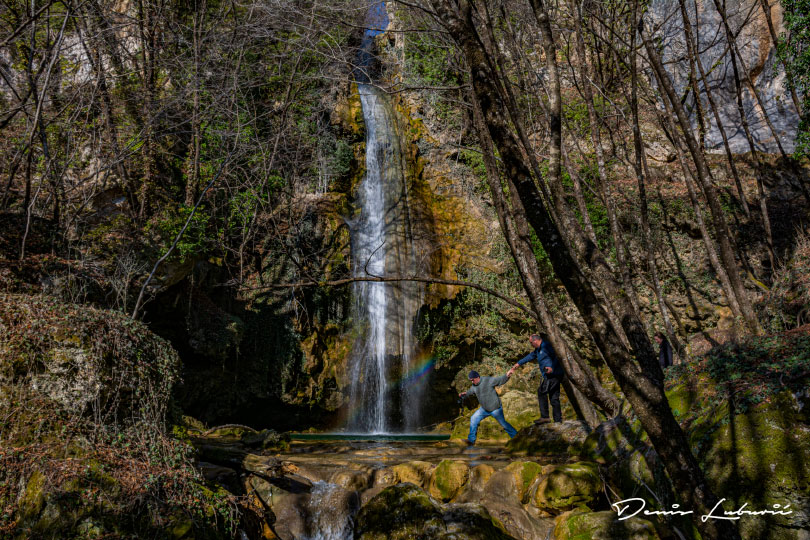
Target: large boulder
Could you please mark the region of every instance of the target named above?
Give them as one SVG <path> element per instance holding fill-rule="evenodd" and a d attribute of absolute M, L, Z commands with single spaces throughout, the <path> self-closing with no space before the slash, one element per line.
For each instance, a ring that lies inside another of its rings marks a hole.
<path fill-rule="evenodd" d="M 41 399 L 59 411 L 72 415 L 90 415 L 105 422 L 125 424 L 135 420 L 162 423 L 173 384 L 177 380 L 180 362 L 177 354 L 166 341 L 153 334 L 143 324 L 117 312 L 64 303 L 50 297 L 0 294 L 0 409 L 8 407 L 13 393 L 19 399 Z"/>
<path fill-rule="evenodd" d="M 723 510 L 736 510 L 745 505 L 744 510 L 755 511 L 789 510 L 788 515 L 743 515 L 738 524 L 743 537 L 767 540 L 797 540 L 810 525 L 810 463 L 805 457 L 810 454 L 810 423 L 805 390 L 786 389 L 742 404 L 742 393 L 729 393 L 703 374 L 676 379 L 666 393 L 673 412 L 686 431 L 690 444 L 715 494 L 724 499 Z M 587 438 L 582 451 L 583 458 L 600 462 L 612 487 L 622 498 L 639 497 L 650 499 L 648 490 L 653 488 L 660 503 L 648 500 L 648 505 L 660 509 L 677 502 L 665 487 L 663 464 L 636 420 L 620 418 L 603 423 Z"/>
<path fill-rule="evenodd" d="M 507 450 L 511 453 L 525 455 L 557 454 L 564 453 L 575 455 L 579 453 L 590 431 L 589 427 L 586 423 L 576 420 L 567 420 L 559 423 L 550 423 L 539 425 L 531 423 L 528 427 L 521 429 L 515 437 L 507 443 Z"/>
<path fill-rule="evenodd" d="M 611 511 L 590 512 L 578 510 L 573 510 L 560 515 L 557 519 L 554 533 L 557 540 L 659 540 L 660 538 L 654 526 L 650 521 L 640 518 L 635 518 L 619 521 L 615 512 Z"/>
<path fill-rule="evenodd" d="M 602 483 L 596 463 L 582 462 L 571 464 L 555 465 L 550 468 L 540 482 L 536 489 L 533 501 L 537 507 L 553 513 L 578 507 L 586 507 L 596 502 L 602 489 Z"/>
<path fill-rule="evenodd" d="M 461 491 L 462 487 L 466 484 L 470 474 L 469 466 L 463 461 L 442 460 L 433 472 L 430 484 L 429 491 L 430 495 L 437 499 L 446 502 L 452 500 Z"/>
<path fill-rule="evenodd" d="M 450 504 L 442 506 L 415 485 L 406 483 L 386 488 L 362 507 L 356 517 L 354 530 L 355 538 L 359 540 L 409 540 L 413 538 L 424 538 L 470 540 L 506 540 L 514 537 L 507 534 L 499 523 L 495 522 L 482 506 L 474 504 Z"/>

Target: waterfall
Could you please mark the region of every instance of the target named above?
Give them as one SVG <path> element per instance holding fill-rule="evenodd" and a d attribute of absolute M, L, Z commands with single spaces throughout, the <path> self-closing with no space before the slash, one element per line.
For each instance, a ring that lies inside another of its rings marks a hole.
<path fill-rule="evenodd" d="M 406 385 L 408 372 L 413 371 L 414 347 L 412 324 L 422 298 L 423 286 L 412 282 L 387 283 L 368 281 L 354 285 L 355 310 L 359 320 L 360 335 L 355 344 L 351 359 L 353 384 L 350 396 L 350 415 L 348 430 L 370 433 L 386 433 L 417 428 L 419 417 L 419 385 Z M 357 190 L 357 204 L 360 214 L 351 222 L 353 274 L 360 277 L 407 276 L 418 272 L 417 259 L 414 255 L 403 158 L 396 129 L 396 121 L 389 96 L 371 84 L 367 76 L 374 59 L 372 37 L 381 30 L 367 30 L 360 58 L 361 68 L 356 74 L 366 131 L 366 173 Z M 370 7 L 371 28 L 384 28 L 388 23 L 386 15 L 383 24 L 380 18 L 385 11 L 380 2 Z"/>

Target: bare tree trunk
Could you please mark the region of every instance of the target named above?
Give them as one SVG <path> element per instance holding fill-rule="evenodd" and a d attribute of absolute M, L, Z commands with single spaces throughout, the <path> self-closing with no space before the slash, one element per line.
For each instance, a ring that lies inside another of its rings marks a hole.
<path fill-rule="evenodd" d="M 605 207 L 616 253 L 617 262 L 623 285 L 629 299 L 636 313 L 640 313 L 638 301 L 632 281 L 630 272 L 629 257 L 618 222 L 614 198 L 607 175 L 606 166 L 600 131 L 600 121 L 596 112 L 592 87 L 592 71 L 586 54 L 581 17 L 574 0 L 570 0 L 570 5 L 574 26 L 577 53 L 579 60 L 581 85 L 588 112 L 591 140 L 596 155 L 599 186 Z M 550 55 L 548 49 L 545 54 Z M 544 43 L 546 38 L 544 33 Z"/>
<path fill-rule="evenodd" d="M 610 323 L 602 302 L 597 299 L 592 286 L 571 254 L 544 204 L 529 168 L 523 161 L 519 145 L 503 113 L 505 106 L 499 97 L 493 60 L 484 50 L 476 29 L 470 4 L 465 0 L 434 0 L 433 5 L 438 15 L 459 45 L 471 71 L 472 88 L 480 104 L 489 134 L 499 151 L 507 175 L 514 184 L 526 211 L 527 218 L 540 239 L 558 277 L 563 283 L 588 326 L 596 343 L 664 464 L 680 500 L 688 502 L 698 515 L 709 512 L 718 500 L 709 487 L 684 434 L 674 417 L 664 394 L 662 383 L 663 374 L 648 337 L 629 303 L 620 304 L 623 309 L 618 313 L 631 346 L 629 351 Z M 552 182 L 560 180 L 559 155 L 561 143 L 561 125 L 559 115 L 559 92 L 556 106 L 551 107 L 552 115 L 549 119 L 553 146 L 550 173 Z M 705 539 L 737 540 L 741 537 L 732 523 L 696 520 L 696 525 Z M 550 22 L 544 5 L 537 0 L 531 1 L 543 33 L 550 35 Z"/>
<path fill-rule="evenodd" d="M 568 171 L 572 181 L 574 194 L 580 213 L 582 216 L 584 230 L 594 245 L 598 245 L 598 241 L 596 235 L 588 210 L 587 205 L 582 190 L 582 180 L 577 172 L 574 164 L 570 160 L 563 146 L 563 157 L 565 166 Z"/>
<path fill-rule="evenodd" d="M 199 191 L 200 175 L 201 133 L 200 108 L 200 75 L 202 26 L 208 2 L 202 0 L 202 6 L 196 6 L 193 15 L 192 41 L 194 69 L 192 95 L 192 130 L 191 171 L 186 183 L 185 202 L 186 206 L 192 206 Z"/>
<path fill-rule="evenodd" d="M 750 219 L 751 214 L 734 158 L 729 145 L 727 134 L 719 115 L 719 109 L 714 99 L 712 91 L 706 73 L 699 55 L 695 52 L 699 46 L 699 42 L 694 39 L 691 29 L 691 23 L 686 10 L 683 0 L 679 0 L 683 22 L 685 30 L 687 43 L 693 44 L 689 47 L 689 53 L 697 67 L 702 81 L 704 89 L 718 129 L 720 133 L 731 172 L 734 179 L 740 202 L 747 219 Z"/>
<path fill-rule="evenodd" d="M 495 152 L 484 123 L 479 103 L 473 94 L 471 99 L 476 127 L 480 138 L 489 187 L 503 233 L 514 259 L 526 292 L 539 323 L 545 328 L 570 380 L 582 395 L 566 387 L 566 391 L 571 401 L 577 403 L 585 421 L 594 426 L 599 423 L 598 415 L 589 402 L 578 398 L 583 397 L 600 407 L 609 418 L 619 412 L 619 403 L 617 398 L 603 387 L 576 350 L 570 347 L 548 309 L 542 293 L 542 282 L 539 269 L 532 249 L 528 225 L 522 205 L 517 197 L 512 197 L 512 209 L 510 213 L 505 199 L 501 182 L 501 175 L 495 159 Z"/>
<path fill-rule="evenodd" d="M 756 334 L 760 333 L 761 329 L 749 297 L 741 281 L 740 272 L 731 243 L 731 235 L 714 186 L 712 182 L 703 151 L 698 145 L 691 131 L 691 127 L 682 105 L 675 91 L 670 78 L 663 65 L 659 54 L 641 27 L 643 23 L 639 21 L 639 30 L 643 43 L 657 80 L 666 94 L 674 110 L 682 136 L 685 141 L 695 165 L 697 177 L 707 201 L 712 218 L 712 222 L 719 248 L 720 257 L 727 274 L 742 317 L 747 327 Z M 673 135 L 677 137 L 677 130 Z"/>
<path fill-rule="evenodd" d="M 737 55 L 742 64 L 742 58 L 736 46 L 736 39 L 728 24 L 725 8 L 718 0 L 713 1 L 721 16 L 729 45 L 737 99 L 738 112 L 741 118 L 741 122 L 747 139 L 752 156 L 755 160 L 757 187 L 758 196 L 768 252 L 772 271 L 776 268 L 776 263 L 773 240 L 767 206 L 767 201 L 762 178 L 763 167 L 753 140 L 748 123 L 743 104 L 743 91 L 736 60 Z M 785 158 L 785 153 L 777 134 L 760 99 L 757 91 L 743 63 L 742 66 L 743 70 L 746 74 L 751 90 L 755 96 L 764 117 L 777 143 L 779 150 Z"/>
<path fill-rule="evenodd" d="M 681 358 L 683 357 L 683 350 L 671 322 L 660 282 L 650 230 L 646 188 L 646 179 L 649 175 L 646 159 L 644 153 L 638 113 L 638 88 L 637 55 L 631 52 L 630 59 L 631 80 L 630 91 L 630 102 L 634 143 L 634 168 L 636 173 L 639 190 L 640 211 L 642 243 L 645 247 L 646 260 L 652 283 L 653 288 L 667 335 L 675 353 Z M 638 2 L 634 0 L 632 16 L 632 27 L 635 28 L 638 8 Z M 631 36 L 631 42 L 630 51 L 636 51 L 636 34 L 634 31 Z"/>

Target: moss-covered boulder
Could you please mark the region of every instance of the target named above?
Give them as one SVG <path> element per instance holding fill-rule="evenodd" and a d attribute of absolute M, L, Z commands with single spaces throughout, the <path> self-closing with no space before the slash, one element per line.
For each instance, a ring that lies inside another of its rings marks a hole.
<path fill-rule="evenodd" d="M 728 346 L 712 353 L 717 359 L 702 360 L 669 374 L 667 397 L 676 419 L 680 422 L 715 494 L 726 499 L 722 510 L 736 510 L 745 505 L 744 510 L 757 511 L 790 510 L 788 515 L 743 515 L 738 524 L 744 538 L 760 538 L 764 540 L 797 540 L 800 531 L 810 529 L 810 462 L 806 458 L 810 453 L 810 418 L 806 387 L 808 376 L 794 376 L 785 383 L 776 374 L 768 379 L 762 372 L 791 373 L 807 354 L 794 340 L 781 341 L 770 339 L 767 352 L 777 352 L 786 347 L 784 364 L 768 355 L 768 367 L 755 374 L 747 374 L 748 383 L 740 388 L 735 386 L 750 363 L 761 362 L 760 349 L 747 349 L 740 345 Z M 623 497 L 648 497 L 649 489 L 654 489 L 663 507 L 676 502 L 667 491 L 662 464 L 636 419 L 616 419 L 599 425 L 586 440 L 581 453 L 584 458 L 601 463 L 613 489 Z M 658 508 L 659 503 L 648 502 L 648 506 Z"/>
<path fill-rule="evenodd" d="M 505 470 L 514 476 L 515 494 L 520 502 L 525 502 L 531 487 L 542 474 L 543 470 L 543 466 L 531 461 L 517 461 L 508 465 Z"/>
<path fill-rule="evenodd" d="M 784 509 L 789 506 L 791 513 L 787 515 L 743 516 L 738 525 L 744 537 L 785 540 L 797 538 L 798 530 L 810 530 L 810 426 L 805 421 L 796 399 L 790 392 L 782 392 L 766 403 L 762 403 L 743 414 L 730 414 L 728 404 L 723 405 L 719 421 L 709 426 L 703 425 L 695 426 L 690 437 L 698 450 L 698 458 L 716 494 L 727 499 L 724 509 L 735 510 L 747 503 L 746 509 L 755 511 Z"/>
<path fill-rule="evenodd" d="M 414 484 L 403 483 L 385 489 L 361 508 L 355 520 L 354 537 L 359 540 L 409 540 L 413 538 L 438 538 L 445 532 L 445 528 L 440 508 L 430 498 L 427 494 Z"/>
<path fill-rule="evenodd" d="M 654 526 L 650 521 L 640 518 L 635 518 L 619 521 L 615 512 L 611 511 L 590 512 L 586 511 L 574 510 L 562 514 L 557 518 L 554 532 L 556 540 L 659 540 L 660 538 Z"/>
<path fill-rule="evenodd" d="M 355 518 L 354 537 L 358 540 L 409 540 L 414 538 L 456 540 L 506 540 L 514 538 L 507 534 L 499 523 L 493 519 L 482 506 L 475 504 L 450 504 L 442 506 L 415 485 L 404 483 L 386 488 L 362 507 Z"/>
<path fill-rule="evenodd" d="M 411 461 L 404 463 L 395 465 L 391 469 L 396 476 L 398 483 L 411 483 L 421 487 L 428 486 L 434 466 L 430 463 L 422 461 Z"/>
<path fill-rule="evenodd" d="M 532 502 L 539 508 L 554 513 L 580 506 L 587 506 L 594 503 L 602 490 L 602 481 L 599 475 L 597 465 L 589 462 L 580 462 L 572 464 L 555 465 L 548 470 L 538 485 Z"/>
<path fill-rule="evenodd" d="M 23 384 L 27 398 L 17 391 L 17 399 L 43 399 L 65 414 L 88 415 L 119 423 L 127 423 L 135 419 L 141 420 L 162 421 L 172 387 L 178 376 L 180 364 L 178 355 L 167 342 L 154 334 L 144 325 L 121 313 L 61 302 L 52 297 L 0 294 L 0 409 L 9 406 L 11 386 Z"/>
<path fill-rule="evenodd" d="M 105 464 L 90 460 L 81 460 L 85 464 L 78 475 L 74 473 L 66 482 L 53 482 L 38 470 L 32 473 L 20 495 L 12 539 L 23 540 L 34 538 L 46 540 L 60 540 L 64 538 L 99 538 L 103 537 L 130 538 L 152 537 L 175 540 L 220 538 L 223 533 L 216 524 L 223 517 L 217 514 L 230 496 L 220 488 L 211 489 L 199 483 L 193 483 L 187 495 L 194 498 L 194 509 L 167 504 L 150 512 L 143 506 L 124 499 L 128 486 L 119 478 L 108 472 Z M 197 519 L 191 519 L 189 509 L 197 513 Z"/>
<path fill-rule="evenodd" d="M 559 454 L 564 453 L 576 455 L 580 453 L 591 430 L 586 423 L 575 420 L 569 420 L 558 423 L 549 423 L 535 426 L 532 422 L 528 427 L 521 429 L 515 437 L 507 443 L 507 450 L 511 453 L 525 455 Z"/>
<path fill-rule="evenodd" d="M 445 502 L 452 500 L 458 494 L 469 479 L 470 472 L 469 467 L 465 462 L 448 460 L 443 460 L 439 464 L 433 471 L 430 483 L 429 490 L 430 495 Z"/>

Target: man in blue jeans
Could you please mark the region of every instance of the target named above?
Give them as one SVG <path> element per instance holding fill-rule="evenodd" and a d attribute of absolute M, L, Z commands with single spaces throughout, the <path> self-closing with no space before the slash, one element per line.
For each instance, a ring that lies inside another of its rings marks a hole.
<path fill-rule="evenodd" d="M 471 418 L 469 436 L 465 441 L 469 446 L 475 443 L 478 426 L 483 419 L 492 415 L 506 431 L 511 439 L 518 433 L 515 428 L 505 420 L 501 402 L 495 388 L 506 383 L 511 374 L 494 377 L 487 376 L 481 377 L 478 372 L 473 370 L 468 374 L 473 386 L 468 391 L 458 394 L 462 398 L 469 395 L 475 395 L 478 399 L 480 406 L 473 414 Z"/>

